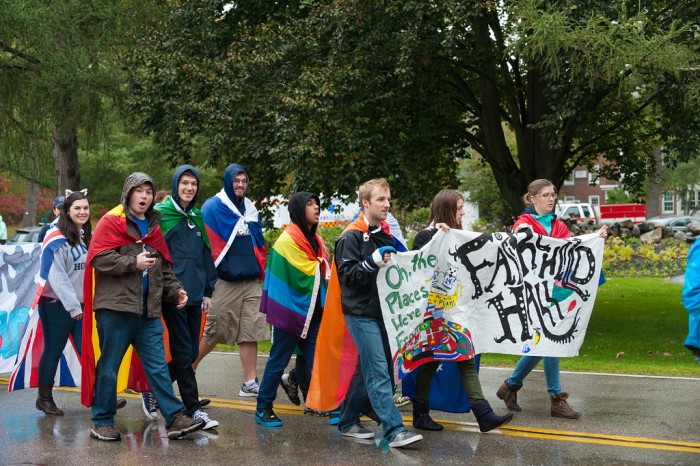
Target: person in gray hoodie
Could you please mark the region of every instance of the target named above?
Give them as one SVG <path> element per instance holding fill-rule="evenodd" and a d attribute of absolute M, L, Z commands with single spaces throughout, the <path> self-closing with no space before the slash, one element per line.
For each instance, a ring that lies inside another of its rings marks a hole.
<path fill-rule="evenodd" d="M 60 210 L 56 227 L 48 232 L 49 239 L 42 247 L 42 268 L 48 268 L 48 277 L 38 303 L 38 310 L 43 330 L 44 348 L 40 359 L 38 371 L 39 376 L 38 397 L 35 404 L 36 408 L 48 415 L 64 415 L 63 411 L 56 406 L 52 396 L 52 390 L 60 357 L 70 337 L 79 352 L 82 344 L 83 288 L 83 279 L 88 247 L 91 237 L 90 208 L 86 192 L 69 192 Z"/>

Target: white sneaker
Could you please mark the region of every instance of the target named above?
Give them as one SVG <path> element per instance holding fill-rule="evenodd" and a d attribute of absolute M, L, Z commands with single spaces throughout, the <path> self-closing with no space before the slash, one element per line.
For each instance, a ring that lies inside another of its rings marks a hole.
<path fill-rule="evenodd" d="M 192 416 L 193 419 L 201 419 L 205 422 L 203 429 L 206 430 L 219 426 L 218 421 L 213 420 L 209 418 L 209 416 L 201 409 L 194 412 Z"/>
<path fill-rule="evenodd" d="M 248 397 L 257 397 L 259 390 L 259 385 L 257 377 L 253 382 L 243 384 L 239 392 L 239 396 Z"/>

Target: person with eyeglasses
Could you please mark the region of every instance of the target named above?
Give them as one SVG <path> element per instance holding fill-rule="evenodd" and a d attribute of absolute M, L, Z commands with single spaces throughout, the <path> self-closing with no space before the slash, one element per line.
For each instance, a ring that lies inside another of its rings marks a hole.
<path fill-rule="evenodd" d="M 547 388 L 551 403 L 551 416 L 566 419 L 580 419 L 581 413 L 574 410 L 568 403 L 568 393 L 563 392 L 560 379 L 559 362 L 559 357 L 523 356 L 516 366 L 512 374 L 505 380 L 497 391 L 498 398 L 503 400 L 509 410 L 516 411 L 522 410 L 517 401 L 517 392 L 523 387 L 524 379 L 542 360 Z M 556 238 L 565 239 L 571 237 L 567 226 L 553 213 L 557 196 L 555 186 L 551 181 L 544 179 L 537 179 L 529 184 L 527 192 L 523 198 L 526 207 L 513 226 L 513 231 L 517 232 L 529 228 L 533 233 Z M 603 238 L 607 238 L 607 226 L 603 226 L 598 232 L 599 236 Z"/>
<path fill-rule="evenodd" d="M 241 165 L 233 163 L 226 168 L 223 179 L 223 190 L 206 200 L 202 207 L 203 219 L 210 242 L 212 254 L 219 277 L 213 293 L 211 310 L 207 313 L 204 333 L 199 346 L 199 355 L 192 366 L 196 370 L 200 362 L 218 344 L 239 345 L 239 354 L 243 369 L 244 380 L 238 395 L 244 397 L 257 397 L 259 390 L 257 374 L 257 361 L 258 341 L 269 340 L 270 332 L 264 313 L 259 313 L 266 258 L 265 245 L 257 209 L 254 204 L 246 195 L 250 181 L 249 172 Z"/>

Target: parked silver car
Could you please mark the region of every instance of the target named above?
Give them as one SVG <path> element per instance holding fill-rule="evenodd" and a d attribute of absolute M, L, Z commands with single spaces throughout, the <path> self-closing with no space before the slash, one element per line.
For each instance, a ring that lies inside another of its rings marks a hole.
<path fill-rule="evenodd" d="M 691 223 L 700 223 L 700 218 L 693 217 L 689 216 L 672 216 L 668 217 L 656 217 L 645 220 L 648 222 L 663 226 L 670 226 L 674 231 L 678 231 L 685 232 L 687 225 Z"/>

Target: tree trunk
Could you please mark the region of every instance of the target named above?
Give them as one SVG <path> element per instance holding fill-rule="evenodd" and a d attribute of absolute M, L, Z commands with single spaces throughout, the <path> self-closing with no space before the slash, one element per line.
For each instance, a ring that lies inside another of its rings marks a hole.
<path fill-rule="evenodd" d="M 651 180 L 647 196 L 647 201 L 646 214 L 647 218 L 650 218 L 661 215 L 661 188 L 659 182 L 661 178 L 662 161 L 659 147 L 652 150 L 656 164 L 656 179 Z"/>
<path fill-rule="evenodd" d="M 32 181 L 27 181 L 27 189 L 24 209 L 24 213 L 21 225 L 23 227 L 32 226 L 36 225 L 36 212 L 38 201 L 39 188 L 37 184 Z"/>
<path fill-rule="evenodd" d="M 54 160 L 58 193 L 61 194 L 67 189 L 76 190 L 80 189 L 80 178 L 78 157 L 77 148 L 78 150 L 77 130 L 76 123 L 72 114 L 72 102 L 70 98 L 64 99 L 63 117 L 55 121 L 53 127 L 53 149 L 52 153 Z"/>

